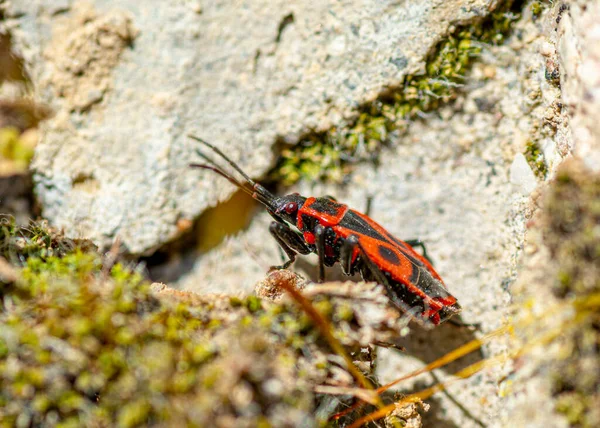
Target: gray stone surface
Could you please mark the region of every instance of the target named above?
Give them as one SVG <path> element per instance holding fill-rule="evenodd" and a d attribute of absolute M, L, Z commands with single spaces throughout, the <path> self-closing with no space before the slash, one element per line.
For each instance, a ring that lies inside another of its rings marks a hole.
<path fill-rule="evenodd" d="M 563 98 L 567 106 L 571 120 L 570 126 L 573 137 L 574 153 L 584 159 L 589 168 L 600 173 L 600 19 L 600 0 L 580 0 L 567 2 L 568 9 L 557 6 L 555 13 L 560 19 L 557 28 L 557 49 L 560 61 L 561 85 L 563 92 Z"/>
<path fill-rule="evenodd" d="M 527 143 L 533 139 L 541 141 L 548 169 L 552 172 L 569 152 L 571 144 L 563 124 L 568 120 L 557 106 L 561 101 L 559 87 L 546 79 L 546 60 L 557 56 L 546 50 L 549 16 L 533 21 L 529 11 L 524 18 L 516 24 L 515 33 L 503 46 L 487 48 L 466 80 L 465 92 L 456 102 L 412 123 L 406 136 L 392 136 L 392 146 L 382 154 L 379 169 L 365 163 L 356 169 L 348 186 L 302 183 L 293 190 L 312 195 L 331 195 L 359 210 L 364 210 L 368 196 L 373 196 L 372 217 L 401 239 L 419 238 L 425 241 L 436 268 L 463 306 L 462 321 L 480 325 L 476 333 L 449 325 L 424 333 L 414 329 L 403 343 L 407 352 L 379 349 L 377 374 L 381 383 L 397 379 L 466 343 L 505 324 L 510 318 L 511 287 L 516 277 L 525 237 L 525 225 L 532 211 L 530 197 L 542 180 L 535 177 L 523 156 Z M 502 355 L 510 349 L 508 338 L 500 338 L 485 346 L 482 351 L 434 372 L 438 379 L 452 382 L 448 396 L 437 394 L 426 402 L 432 407 L 423 417 L 425 427 L 452 426 L 469 427 L 488 426 L 527 426 L 529 401 L 511 393 L 512 366 L 510 362 L 459 382 L 453 373 L 484 358 Z M 280 263 L 275 242 L 265 237 L 270 218 L 265 212 L 255 217 L 247 230 L 228 239 L 212 251 L 198 259 L 193 268 L 177 283 L 182 288 L 205 292 L 250 293 L 255 282 L 262 278 L 270 265 Z M 404 393 L 417 391 L 437 382 L 429 373 L 399 384 L 397 389 Z M 296 261 L 294 269 L 315 276 L 315 256 L 309 256 Z M 539 404 L 546 412 L 542 419 L 560 421 L 547 400 Z M 328 279 L 335 279 L 338 271 L 328 269 Z M 504 425 L 499 422 L 499 415 L 504 416 Z M 518 417 L 510 413 L 518 408 Z"/>
<path fill-rule="evenodd" d="M 8 3 L 7 13 L 17 46 L 29 65 L 38 97 L 55 107 L 58 114 L 48 125 L 35 159 L 37 193 L 46 217 L 71 235 L 83 235 L 107 246 L 117 235 L 128 250 L 138 254 L 156 247 L 178 234 L 178 222 L 187 221 L 232 192 L 215 177 L 189 170 L 186 165 L 193 157 L 194 146 L 184 135 L 192 131 L 220 145 L 253 175 L 260 175 L 273 163 L 272 144 L 279 138 L 293 143 L 305 130 L 324 129 L 353 115 L 356 104 L 374 98 L 384 88 L 398 83 L 404 75 L 422 69 L 425 55 L 453 23 L 461 23 L 488 13 L 493 0 L 313 1 L 172 2 L 125 0 L 97 0 L 89 3 L 45 0 L 14 0 Z"/>
<path fill-rule="evenodd" d="M 600 0 L 576 0 L 566 2 L 557 2 L 543 15 L 544 41 L 540 46 L 540 52 L 544 58 L 547 71 L 559 73 L 562 109 L 547 111 L 545 121 L 558 130 L 552 139 L 557 151 L 563 155 L 579 158 L 593 171 L 600 173 Z M 571 415 L 557 412 L 554 392 L 556 375 L 550 369 L 565 358 L 564 349 L 559 343 L 542 343 L 515 364 L 511 377 L 500 386 L 508 392 L 500 414 L 499 426 L 514 426 L 514 421 L 527 421 L 527 426 L 544 427 L 566 427 L 574 425 L 569 421 Z M 544 238 L 548 232 L 534 216 L 526 237 L 524 255 L 518 278 L 512 291 L 517 307 L 536 315 L 552 313 L 528 328 L 518 327 L 516 343 L 520 345 L 539 342 L 542 333 L 558 327 L 565 331 L 564 323 L 574 315 L 569 311 L 552 311 L 560 300 L 548 291 L 556 286 L 554 269 L 558 269 Z"/>
<path fill-rule="evenodd" d="M 449 18 L 461 20 L 485 11 L 484 2 L 407 2 L 323 3 L 303 7 L 282 2 L 240 3 L 234 12 L 220 4 L 180 3 L 167 7 L 157 2 L 152 14 L 131 2 L 97 2 L 94 9 L 67 8 L 67 13 L 40 7 L 41 2 L 12 2 L 24 16 L 10 23 L 39 83 L 38 92 L 60 110 L 37 154 L 38 190 L 48 216 L 71 233 L 80 233 L 107 244 L 118 234 L 132 252 L 142 252 L 176 235 L 178 225 L 231 193 L 221 178 L 185 169 L 194 148 L 183 136 L 190 130 L 216 142 L 258 177 L 272 161 L 271 145 L 278 136 L 292 142 L 307 128 L 324 128 L 351 115 L 356 103 L 373 97 L 381 89 L 422 66 L 423 55 L 447 28 Z M 533 210 L 530 195 L 538 181 L 521 157 L 529 140 L 539 140 L 550 174 L 573 151 L 595 168 L 598 154 L 598 33 L 598 2 L 573 1 L 557 25 L 559 2 L 534 22 L 529 7 L 512 38 L 503 46 L 485 49 L 457 102 L 413 123 L 405 137 L 394 136 L 379 168 L 361 164 L 348 187 L 304 183 L 294 189 L 306 194 L 332 194 L 357 209 L 365 207 L 367 196 L 374 196 L 372 216 L 400 238 L 423 238 L 438 270 L 463 307 L 463 321 L 481 325 L 476 333 L 446 325 L 424 335 L 415 330 L 406 340 L 407 353 L 380 351 L 377 374 L 382 382 L 392 380 L 503 324 L 510 316 L 511 291 L 525 239 L 525 225 Z M 432 406 L 423 423 L 427 426 L 497 426 L 565 426 L 565 421 L 555 414 L 547 380 L 540 377 L 534 361 L 516 368 L 509 363 L 451 385 L 449 397 L 439 394 L 427 401 Z M 279 263 L 277 248 L 266 232 L 270 219 L 264 212 L 253 218 L 249 228 L 188 263 L 189 271 L 174 286 L 201 292 L 249 293 L 271 265 Z M 468 363 L 505 353 L 510 345 L 500 339 L 485 347 L 480 355 L 435 372 L 442 380 L 457 381 L 453 374 Z M 429 374 L 399 386 L 404 393 L 414 391 L 436 382 Z M 294 268 L 314 274 L 314 256 L 298 260 Z M 82 57 L 94 63 L 91 74 L 74 74 Z M 563 91 L 546 77 L 558 68 Z"/>

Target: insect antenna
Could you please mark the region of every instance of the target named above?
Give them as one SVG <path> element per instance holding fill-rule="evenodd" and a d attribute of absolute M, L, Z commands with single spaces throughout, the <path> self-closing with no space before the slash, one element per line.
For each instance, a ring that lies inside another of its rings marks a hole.
<path fill-rule="evenodd" d="M 212 168 L 203 168 L 211 170 L 228 179 L 231 183 L 235 185 L 249 194 L 252 195 L 253 191 L 253 188 L 249 187 L 249 183 L 243 182 L 238 181 L 235 177 L 225 172 L 223 168 L 217 163 L 208 156 L 199 150 L 196 150 L 197 155 L 204 159 L 209 165 L 203 164 L 190 164 L 191 167 L 198 167 L 202 168 L 204 167 L 200 165 L 212 166 Z"/>
<path fill-rule="evenodd" d="M 191 134 L 189 134 L 188 137 L 205 145 L 215 152 L 237 171 L 250 185 L 255 186 L 257 183 L 253 180 L 234 162 L 219 149 L 201 138 Z"/>
<path fill-rule="evenodd" d="M 242 169 L 219 149 L 211 144 L 200 138 L 190 134 L 188 137 L 203 144 L 208 147 L 223 159 L 241 175 L 245 180 L 245 182 L 241 182 L 236 179 L 230 174 L 226 173 L 222 167 L 209 157 L 197 149 L 197 154 L 211 165 L 201 164 L 192 164 L 189 166 L 211 170 L 222 176 L 257 200 L 265 205 L 270 209 L 274 209 L 275 196 L 273 195 L 261 185 L 252 180 Z"/>
<path fill-rule="evenodd" d="M 203 169 L 210 170 L 216 173 L 225 178 L 237 187 L 239 188 L 252 197 L 253 192 L 251 192 L 248 188 L 244 186 L 235 179 L 220 169 L 212 165 L 192 163 L 188 165 L 191 167 Z"/>

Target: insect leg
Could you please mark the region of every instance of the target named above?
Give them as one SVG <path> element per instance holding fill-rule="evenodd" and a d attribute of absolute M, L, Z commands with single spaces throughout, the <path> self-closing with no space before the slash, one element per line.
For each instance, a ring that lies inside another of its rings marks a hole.
<path fill-rule="evenodd" d="M 418 239 L 412 239 L 403 241 L 412 247 L 419 247 L 422 249 L 423 253 L 423 257 L 433 265 L 433 262 L 428 255 L 424 242 Z"/>
<path fill-rule="evenodd" d="M 286 254 L 281 246 L 282 245 L 278 245 L 277 247 L 283 264 L 284 263 L 287 261 L 288 257 L 286 257 Z"/>
<path fill-rule="evenodd" d="M 370 216 L 372 208 L 373 196 L 371 195 L 367 195 L 366 199 L 365 214 L 366 216 Z"/>
<path fill-rule="evenodd" d="M 288 225 L 274 221 L 270 224 L 269 229 L 271 234 L 290 259 L 282 265 L 275 268 L 285 269 L 291 265 L 295 260 L 297 253 L 304 254 L 309 254 L 311 251 L 299 234 L 291 229 Z"/>
<path fill-rule="evenodd" d="M 319 282 L 324 282 L 325 276 L 325 248 L 326 228 L 320 224 L 315 227 L 314 231 L 316 248 L 316 252 L 318 256 L 319 274 Z"/>
<path fill-rule="evenodd" d="M 357 247 L 358 243 L 358 237 L 352 235 L 347 238 L 343 240 L 340 250 L 340 262 L 342 270 L 346 275 L 352 275 L 352 261 L 354 252 Z"/>
<path fill-rule="evenodd" d="M 473 330 L 482 328 L 481 327 L 481 323 L 466 323 L 462 321 L 454 320 L 456 319 L 452 318 L 446 321 L 447 323 L 456 326 L 454 327 L 464 328 L 468 328 Z"/>

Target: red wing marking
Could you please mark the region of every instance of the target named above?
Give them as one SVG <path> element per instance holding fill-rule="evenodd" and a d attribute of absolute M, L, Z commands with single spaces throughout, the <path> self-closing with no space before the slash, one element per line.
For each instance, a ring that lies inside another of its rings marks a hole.
<path fill-rule="evenodd" d="M 309 232 L 304 232 L 303 235 L 305 240 L 308 244 L 313 245 L 315 244 L 315 237 L 313 233 Z"/>
<path fill-rule="evenodd" d="M 449 313 L 457 313 L 459 309 L 456 298 L 447 291 L 440 277 L 427 260 L 406 243 L 397 239 L 378 224 L 368 217 L 351 209 L 345 216 L 343 225 L 332 226 L 336 235 L 343 238 L 353 235 L 358 238 L 360 250 L 364 255 L 371 267 L 381 273 L 380 281 L 385 281 L 390 292 L 398 297 L 393 301 L 405 311 L 413 310 L 408 295 L 421 300 L 424 306 L 424 311 L 419 317 L 438 324 L 447 318 Z"/>
<path fill-rule="evenodd" d="M 299 218 L 301 218 L 303 214 L 319 220 L 319 224 L 326 226 L 334 226 L 340 223 L 346 213 L 349 209 L 347 205 L 338 203 L 328 198 L 321 198 L 309 197 L 299 210 Z"/>
<path fill-rule="evenodd" d="M 407 285 L 416 294 L 423 298 L 428 298 L 427 293 L 418 286 L 421 273 L 420 270 L 424 268 L 417 264 L 407 256 L 403 250 L 393 243 L 382 241 L 363 235 L 358 238 L 366 256 L 370 258 L 377 266 L 381 270 L 390 273 L 393 279 Z"/>
<path fill-rule="evenodd" d="M 421 263 L 422 263 L 432 276 L 443 284 L 443 280 L 435 270 L 428 260 L 415 251 L 411 246 L 396 238 L 380 225 L 367 216 L 363 214 L 353 210 L 353 213 L 357 215 L 378 233 L 384 237 L 401 252 L 406 254 L 410 259 L 416 259 Z M 369 253 L 370 256 L 373 253 Z M 415 262 L 414 264 L 418 266 Z"/>

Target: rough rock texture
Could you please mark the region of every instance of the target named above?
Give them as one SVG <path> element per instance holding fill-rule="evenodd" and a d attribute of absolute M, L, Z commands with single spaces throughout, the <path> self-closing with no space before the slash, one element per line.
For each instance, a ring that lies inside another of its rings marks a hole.
<path fill-rule="evenodd" d="M 509 317 L 510 288 L 516 276 L 526 223 L 531 214 L 529 196 L 543 176 L 536 178 L 530 167 L 532 159 L 525 154 L 532 140 L 540 146 L 542 164 L 551 175 L 571 148 L 565 113 L 560 107 L 560 91 L 554 80 L 547 78 L 548 60 L 556 60 L 556 52 L 548 49 L 546 35 L 552 18 L 545 15 L 534 21 L 530 8 L 524 7 L 524 16 L 505 45 L 485 48 L 480 61 L 465 80 L 464 94 L 455 103 L 411 124 L 407 134 L 401 138 L 393 136 L 390 148 L 384 151 L 378 169 L 366 164 L 359 167 L 346 187 L 304 183 L 291 190 L 314 195 L 330 194 L 360 210 L 365 208 L 368 196 L 373 197 L 371 216 L 401 239 L 419 238 L 425 241 L 438 270 L 463 307 L 462 321 L 481 325 L 476 332 L 445 325 L 425 334 L 415 329 L 401 344 L 406 347 L 406 354 L 381 349 L 378 356 L 378 380 L 384 383 L 417 369 L 472 339 L 503 325 Z M 180 282 L 183 288 L 196 290 L 203 279 L 207 291 L 239 291 L 242 285 L 235 278 L 247 277 L 247 290 L 272 265 L 280 263 L 275 243 L 264 238 L 271 217 L 263 213 L 254 218 L 247 231 L 228 238 L 214 250 L 202 257 Z M 498 391 L 499 381 L 509 373 L 510 365 L 488 371 L 450 387 L 449 396 L 438 395 L 427 401 L 432 407 L 424 416 L 424 426 L 465 426 L 494 425 L 504 402 Z M 443 381 L 456 379 L 453 374 L 470 364 L 508 351 L 510 345 L 504 340 L 497 340 L 481 351 L 434 373 Z M 436 379 L 428 374 L 399 385 L 400 392 L 408 393 L 436 383 Z M 295 267 L 316 278 L 313 256 L 296 261 Z M 329 270 L 328 278 L 336 277 L 336 270 Z"/>
<path fill-rule="evenodd" d="M 538 211 L 529 224 L 521 269 L 513 291 L 516 316 L 530 314 L 540 317 L 538 321 L 527 328 L 517 323 L 516 346 L 537 345 L 515 364 L 510 375 L 501 386 L 508 394 L 500 419 L 503 426 L 510 426 L 513 420 L 527 420 L 530 426 L 597 426 L 600 419 L 597 390 L 598 368 L 598 305 L 592 310 L 591 317 L 585 315 L 585 301 L 598 291 L 598 202 L 600 163 L 599 103 L 600 55 L 598 36 L 600 32 L 600 1 L 571 1 L 564 3 L 555 3 L 546 16 L 546 40 L 540 52 L 546 57 L 547 76 L 560 80 L 562 102 L 566 108 L 548 121 L 557 127 L 556 141 L 562 140 L 561 148 L 565 153 L 572 150 L 573 158 L 561 164 L 556 181 L 543 188 L 542 197 L 533 198 L 532 204 Z M 539 340 L 554 329 L 559 334 L 550 345 Z"/>
<path fill-rule="evenodd" d="M 38 95 L 58 109 L 57 117 L 50 123 L 36 156 L 37 190 L 46 217 L 71 234 L 81 234 L 107 245 L 118 235 L 128 250 L 138 254 L 161 244 L 178 234 L 177 221 L 186 221 L 231 193 L 231 189 L 215 183 L 217 178 L 186 169 L 195 147 L 184 135 L 193 131 L 223 147 L 253 175 L 262 174 L 272 161 L 271 146 L 278 138 L 293 142 L 306 130 L 324 129 L 353 114 L 355 106 L 378 95 L 384 87 L 396 85 L 406 74 L 421 70 L 425 56 L 451 25 L 486 15 L 496 2 L 492 0 L 415 0 L 403 2 L 349 1 L 300 2 L 274 1 L 250 1 L 229 5 L 219 2 L 184 1 L 176 4 L 156 3 L 150 10 L 136 1 L 96 0 L 92 4 L 19 0 L 9 2 L 6 15 L 10 17 L 16 44 L 29 65 Z"/>
<path fill-rule="evenodd" d="M 476 331 L 445 325 L 426 334 L 415 329 L 402 341 L 407 353 L 381 349 L 376 363 L 379 382 L 391 381 L 504 324 L 516 314 L 508 305 L 515 294 L 538 289 L 531 297 L 547 296 L 549 255 L 542 250 L 519 265 L 520 255 L 539 243 L 538 231 L 526 237 L 525 226 L 537 208 L 538 183 L 551 178 L 566 156 L 582 157 L 590 168 L 598 170 L 597 48 L 598 2 L 573 1 L 568 4 L 529 2 L 506 45 L 485 48 L 478 63 L 464 81 L 463 93 L 454 103 L 413 122 L 405 135 L 393 135 L 378 168 L 365 164 L 356 169 L 347 187 L 302 183 L 294 189 L 306 194 L 330 194 L 360 210 L 372 196 L 372 216 L 400 238 L 423 238 L 438 270 L 463 306 L 462 320 L 480 325 Z M 182 172 L 192 148 L 180 135 L 194 124 L 203 136 L 217 141 L 238 159 L 244 147 L 259 147 L 241 162 L 255 175 L 268 164 L 270 143 L 278 136 L 292 140 L 306 128 L 325 127 L 351 112 L 355 101 L 373 96 L 383 81 L 372 82 L 366 70 L 355 88 L 335 82 L 359 56 L 350 41 L 342 48 L 332 41 L 347 28 L 334 21 L 346 13 L 369 13 L 372 9 L 355 7 L 328 15 L 320 34 L 299 31 L 312 25 L 299 18 L 304 15 L 288 6 L 277 18 L 251 31 L 270 31 L 266 44 L 249 48 L 250 37 L 237 45 L 248 57 L 226 57 L 228 42 L 219 46 L 221 57 L 208 50 L 193 55 L 202 64 L 171 64 L 165 51 L 162 70 L 140 67 L 156 60 L 148 52 L 170 37 L 197 29 L 200 41 L 180 43 L 178 54 L 189 45 L 204 46 L 200 23 L 217 22 L 214 4 L 189 18 L 190 4 L 178 5 L 161 15 L 168 20 L 177 15 L 178 23 L 160 30 L 151 44 L 141 10 L 131 6 L 129 12 L 110 12 L 102 6 L 63 13 L 56 18 L 75 22 L 73 34 L 101 34 L 108 40 L 112 59 L 103 63 L 112 71 L 82 82 L 97 82 L 101 95 L 92 93 L 90 106 L 57 98 L 61 109 L 39 153 L 40 191 L 49 215 L 60 224 L 77 224 L 79 231 L 107 241 L 118 233 L 132 251 L 141 251 L 171 236 L 216 195 L 223 198 L 230 188 L 213 175 Z M 492 369 L 450 386 L 447 395 L 438 394 L 427 401 L 431 409 L 424 417 L 424 426 L 517 426 L 527 420 L 533 426 L 564 426 L 568 423 L 556 410 L 551 388 L 535 357 Z M 250 292 L 269 266 L 280 263 L 275 244 L 266 234 L 270 217 L 261 212 L 244 232 L 229 238 L 196 261 L 194 253 L 179 266 L 189 270 L 176 286 L 200 292 Z M 510 355 L 515 343 L 504 339 L 495 341 L 476 354 L 396 387 L 402 394 L 425 388 L 439 380 L 457 381 L 456 372 L 487 357 Z M 380 20 L 360 18 L 359 38 L 368 22 L 381 25 L 399 10 L 417 10 L 419 2 L 389 5 Z M 57 13 L 47 10 L 30 11 L 14 23 L 22 30 L 37 23 L 31 16 Z M 159 85 L 163 97 L 155 97 L 146 77 L 162 74 L 169 77 Z M 305 44 L 314 38 L 319 42 L 315 52 L 328 51 L 322 61 L 311 59 Z M 293 267 L 315 277 L 314 259 L 302 258 Z M 23 51 L 30 60 L 36 57 L 24 43 L 42 30 L 19 34 Z M 239 204 L 212 212 L 213 216 L 240 215 Z M 363 64 L 364 68 L 390 67 L 389 56 Z M 149 121 L 138 124 L 125 123 L 131 109 Z M 388 76 L 379 68 L 371 79 L 399 80 L 403 72 Z M 213 59 L 212 68 L 225 71 L 208 79 L 205 55 Z M 212 30 L 226 32 L 231 41 L 240 29 L 222 26 Z M 285 68 L 288 55 L 306 59 Z M 297 86 L 277 85 L 293 74 Z M 78 47 L 62 38 L 49 45 Z M 428 23 L 444 7 L 427 11 Z M 422 47 L 418 40 L 393 46 Z M 407 55 L 406 71 L 419 61 Z M 536 351 L 542 358 L 552 355 L 543 346 Z M 333 60 L 335 71 L 317 68 Z M 291 71 L 284 78 L 274 74 L 280 68 Z M 47 83 L 48 97 L 60 85 Z M 207 103 L 221 87 L 219 102 Z M 33 75 L 45 76 L 41 62 Z M 118 165 L 105 161 L 119 153 Z M 329 92 L 326 102 L 318 82 Z M 186 20 L 197 20 L 199 25 L 189 27 Z M 79 28 L 84 20 L 92 33 Z M 213 231 L 221 227 L 217 222 L 209 223 Z M 517 287 L 513 286 L 518 272 L 522 274 Z M 88 12 L 94 18 L 76 18 Z M 153 112 L 164 108 L 158 120 Z M 61 141 L 70 132 L 74 139 Z M 267 13 L 278 10 L 276 2 Z M 233 147 L 235 141 L 248 146 Z M 111 227 L 94 229 L 97 224 Z"/>
<path fill-rule="evenodd" d="M 584 159 L 588 167 L 596 171 L 600 171 L 600 97 L 600 1 L 577 0 L 555 6 L 555 11 L 557 26 L 557 34 L 554 38 L 554 43 L 558 37 L 557 49 L 560 57 L 560 76 L 563 100 L 568 105 L 574 149 L 575 154 Z"/>
<path fill-rule="evenodd" d="M 522 352 L 522 357 L 514 363 L 512 371 L 501 387 L 510 393 L 502 412 L 503 421 L 526 420 L 532 426 L 597 426 L 600 422 L 600 395 L 598 391 L 600 367 L 599 343 L 600 339 L 598 294 L 600 290 L 600 203 L 600 174 L 592 172 L 579 157 L 574 157 L 564 162 L 557 172 L 556 179 L 544 187 L 543 194 L 534 202 L 538 209 L 529 223 L 523 261 L 518 280 L 513 288 L 515 329 L 513 348 Z M 523 320 L 533 317 L 536 321 L 528 323 Z"/>

